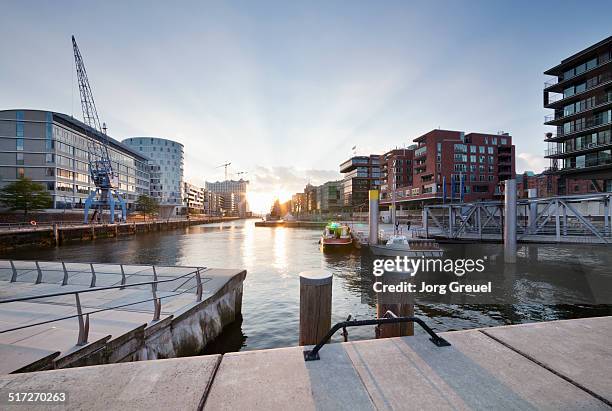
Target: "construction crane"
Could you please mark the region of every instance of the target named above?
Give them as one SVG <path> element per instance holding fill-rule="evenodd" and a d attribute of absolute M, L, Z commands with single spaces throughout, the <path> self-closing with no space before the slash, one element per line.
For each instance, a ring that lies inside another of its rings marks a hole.
<path fill-rule="evenodd" d="M 94 208 L 93 221 L 96 217 L 101 220 L 104 208 L 108 205 L 110 212 L 110 223 L 114 223 L 115 213 L 116 197 L 122 212 L 122 220 L 126 221 L 127 209 L 125 201 L 117 190 L 118 185 L 118 175 L 114 172 L 108 149 L 108 140 L 105 123 L 101 126 L 82 56 L 78 47 L 74 35 L 72 41 L 79 89 L 84 122 L 88 127 L 86 133 L 88 137 L 88 159 L 90 176 L 95 186 L 95 190 L 91 191 L 85 202 L 84 209 L 84 222 L 88 223 L 88 215 L 90 208 Z"/>
<path fill-rule="evenodd" d="M 224 167 L 225 169 L 225 179 L 227 182 L 228 176 L 228 169 L 227 169 L 230 164 L 231 166 L 231 162 L 227 162 L 227 163 L 222 164 L 214 168 L 219 168 Z"/>
<path fill-rule="evenodd" d="M 240 171 L 235 173 L 238 177 L 239 178 L 241 178 L 242 175 L 245 175 L 249 173 L 244 171 Z"/>

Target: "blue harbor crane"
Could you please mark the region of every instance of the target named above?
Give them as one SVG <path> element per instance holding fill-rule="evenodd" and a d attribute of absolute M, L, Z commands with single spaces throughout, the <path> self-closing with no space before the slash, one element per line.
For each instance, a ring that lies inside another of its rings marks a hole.
<path fill-rule="evenodd" d="M 90 208 L 94 210 L 91 221 L 97 218 L 100 222 L 107 205 L 110 212 L 110 224 L 114 223 L 116 205 L 120 206 L 122 222 L 126 220 L 127 212 L 126 203 L 117 189 L 119 185 L 118 180 L 118 175 L 114 172 L 108 148 L 108 138 L 105 124 L 101 125 L 82 57 L 74 36 L 72 36 L 72 41 L 77 75 L 84 122 L 86 126 L 86 133 L 88 137 L 88 160 L 90 177 L 95 186 L 95 190 L 91 191 L 85 202 L 84 209 L 84 222 L 89 223 L 88 215 Z"/>

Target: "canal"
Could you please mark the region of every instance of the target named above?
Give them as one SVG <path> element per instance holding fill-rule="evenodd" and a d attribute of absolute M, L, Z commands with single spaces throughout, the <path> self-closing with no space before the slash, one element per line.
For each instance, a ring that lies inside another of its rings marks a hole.
<path fill-rule="evenodd" d="M 280 347 L 298 345 L 299 271 L 311 269 L 324 269 L 333 272 L 333 322 L 344 320 L 349 314 L 358 319 L 375 317 L 375 303 L 368 291 L 372 287 L 367 277 L 372 257 L 366 252 L 356 251 L 344 254 L 323 254 L 318 247 L 319 230 L 288 228 L 255 228 L 253 219 L 226 223 L 194 226 L 185 229 L 71 244 L 53 248 L 29 247 L 3 253 L 2 258 L 133 264 L 192 265 L 225 268 L 244 268 L 248 272 L 244 287 L 242 320 L 227 328 L 219 339 L 207 349 L 207 353 Z M 433 302 L 418 304 L 415 311 L 437 331 L 445 331 L 538 321 L 612 315 L 612 305 L 576 304 L 564 304 L 564 297 L 571 303 L 576 294 L 592 294 L 602 289 L 611 290 L 612 273 L 609 249 L 602 246 L 558 245 L 519 246 L 519 275 L 516 281 L 508 284 L 506 292 L 514 296 L 511 304 L 456 304 Z M 497 244 L 480 244 L 474 245 L 444 244 L 445 255 L 454 258 L 468 255 L 482 255 L 494 260 L 500 255 L 502 247 Z M 373 328 L 350 329 L 350 339 L 374 338 Z M 607 294 L 596 301 L 610 304 Z"/>

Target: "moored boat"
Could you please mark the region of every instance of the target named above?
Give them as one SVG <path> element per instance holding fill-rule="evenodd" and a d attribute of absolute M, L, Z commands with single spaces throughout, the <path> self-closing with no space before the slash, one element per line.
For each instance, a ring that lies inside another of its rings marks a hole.
<path fill-rule="evenodd" d="M 385 244 L 375 245 L 370 245 L 370 248 L 373 254 L 385 256 L 406 256 L 410 258 L 418 258 L 422 257 L 437 258 L 442 257 L 443 253 L 439 246 L 434 240 L 413 238 L 409 239 L 403 235 L 392 235 Z"/>
<path fill-rule="evenodd" d="M 320 243 L 323 250 L 344 249 L 350 249 L 353 245 L 353 239 L 350 228 L 346 225 L 333 222 L 327 225 L 322 236 L 321 235 Z"/>

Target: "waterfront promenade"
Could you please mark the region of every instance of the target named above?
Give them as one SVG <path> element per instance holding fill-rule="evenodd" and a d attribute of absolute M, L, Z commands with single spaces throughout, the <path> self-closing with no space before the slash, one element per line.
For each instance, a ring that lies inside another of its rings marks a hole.
<path fill-rule="evenodd" d="M 7 225 L 0 227 L 0 250 L 11 249 L 26 246 L 55 246 L 70 242 L 85 241 L 93 240 L 97 238 L 110 238 L 148 232 L 169 230 L 204 224 L 227 222 L 241 219 L 238 217 L 207 217 L 201 218 L 160 219 L 156 220 L 110 224 L 48 223 L 38 225 L 17 224 Z"/>
<path fill-rule="evenodd" d="M 330 344 L 323 347 L 318 361 L 304 362 L 303 347 L 295 347 L 166 360 L 148 361 L 0 376 L 0 394 L 4 399 L 10 391 L 68 391 L 69 402 L 64 405 L 46 405 L 44 409 L 141 409 L 280 410 L 293 409 L 308 410 L 445 409 L 521 409 L 608 410 L 612 402 L 612 348 L 609 343 L 612 333 L 612 317 L 598 317 L 441 333 L 442 337 L 451 342 L 451 347 L 436 347 L 422 333 L 417 336 Z"/>
<path fill-rule="evenodd" d="M 0 260 L 0 373 L 29 371 L 161 358 L 169 358 L 196 354 L 221 333 L 222 328 L 241 315 L 242 285 L 247 272 L 240 269 L 220 269 L 201 267 L 68 263 Z M 76 316 L 81 311 L 84 324 Z M 43 296 L 43 298 L 29 299 L 33 296 Z M 3 302 L 8 299 L 21 301 Z"/>

